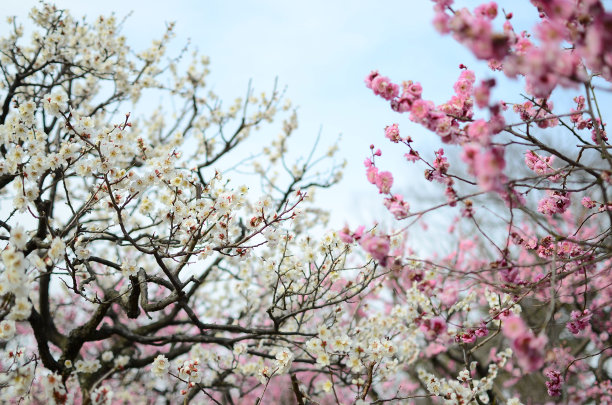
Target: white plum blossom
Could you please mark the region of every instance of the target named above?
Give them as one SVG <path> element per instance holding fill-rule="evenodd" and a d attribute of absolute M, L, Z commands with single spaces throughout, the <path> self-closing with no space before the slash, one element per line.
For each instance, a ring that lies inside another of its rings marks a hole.
<path fill-rule="evenodd" d="M 167 358 L 163 355 L 159 354 L 154 360 L 153 365 L 151 371 L 154 375 L 158 377 L 164 374 L 168 371 L 169 367 L 169 362 Z"/>
<path fill-rule="evenodd" d="M 4 320 L 0 322 L 0 339 L 5 340 L 7 340 L 12 339 L 16 332 L 16 328 L 15 321 L 11 320 Z"/>

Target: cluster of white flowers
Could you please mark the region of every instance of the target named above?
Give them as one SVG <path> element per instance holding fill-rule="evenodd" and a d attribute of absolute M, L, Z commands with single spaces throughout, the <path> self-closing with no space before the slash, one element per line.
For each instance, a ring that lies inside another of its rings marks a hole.
<path fill-rule="evenodd" d="M 270 365 L 259 362 L 256 376 L 262 384 L 266 384 L 268 380 L 274 376 L 285 374 L 290 370 L 295 355 L 287 348 L 283 348 L 276 353 L 274 362 Z M 252 368 L 258 363 L 251 363 L 251 366 L 247 368 L 242 367 L 242 371 L 252 371 Z"/>
<path fill-rule="evenodd" d="M 160 305 L 175 305 L 165 266 L 189 290 L 204 272 L 211 272 L 188 304 L 201 319 L 226 319 L 240 313 L 250 326 L 266 325 L 265 308 L 273 301 L 272 317 L 279 317 L 308 305 L 316 306 L 357 294 L 370 270 L 355 276 L 353 268 L 344 273 L 342 258 L 349 250 L 334 231 L 317 241 L 295 236 L 308 229 L 325 224 L 329 213 L 303 206 L 312 199 L 315 189 L 297 190 L 317 177 L 320 185 L 340 180 L 340 166 L 312 175 L 317 158 L 291 166 L 282 160 L 288 151 L 290 135 L 298 128 L 297 115 L 288 100 L 282 105 L 282 92 L 276 89 L 223 104 L 213 92 L 203 94 L 209 59 L 196 56 L 184 75 L 177 72 L 178 60 L 164 57 L 173 28 L 171 23 L 163 36 L 142 52 L 132 51 L 120 34 L 121 24 L 114 16 L 97 18 L 93 23 L 73 18 L 69 12 L 44 3 L 30 13 L 36 27 L 28 44 L 19 25 L 8 38 L 0 38 L 0 63 L 9 69 L 0 85 L 1 89 L 31 64 L 33 73 L 13 95 L 0 128 L 1 161 L 2 197 L 16 210 L 0 219 L 6 243 L 1 246 L 0 297 L 8 305 L 0 324 L 0 338 L 10 344 L 33 341 L 32 336 L 18 336 L 19 322 L 28 320 L 34 306 L 43 318 L 51 312 L 53 319 L 31 324 L 33 328 L 53 326 L 53 338 L 79 340 L 71 331 L 89 321 L 97 306 L 112 299 L 114 315 L 123 322 L 137 278 L 141 290 L 137 308 L 156 307 L 146 313 L 152 323 L 159 321 Z M 254 342 L 244 342 L 231 351 L 202 349 L 200 344 L 179 360 L 177 376 L 190 384 L 211 382 L 220 370 L 237 370 L 227 381 L 246 376 L 266 378 L 287 373 L 300 352 L 289 345 L 268 350 L 272 362 L 248 353 Z M 272 121 L 282 109 L 286 118 L 280 125 L 280 135 L 266 148 L 259 162 L 263 198 L 252 197 L 247 186 L 236 186 L 212 165 L 266 121 Z M 48 395 L 73 395 L 58 380 L 86 380 L 85 375 L 108 369 L 110 379 L 121 373 L 132 376 L 125 368 L 131 357 L 108 341 L 96 347 L 107 348 L 92 360 L 95 350 L 67 359 L 54 351 L 60 346 L 54 340 L 52 357 L 61 357 L 58 374 L 37 374 Z M 319 357 L 320 364 L 330 364 L 332 357 L 352 356 L 356 370 L 365 361 L 395 357 L 397 345 L 381 334 L 358 338 L 340 327 L 329 337 L 322 331 L 328 346 Z M 161 107 L 147 120 L 124 115 L 128 102 L 136 102 L 147 89 L 167 91 L 170 96 L 189 101 L 180 117 L 171 123 Z M 16 399 L 26 392 L 35 372 L 15 367 L 6 374 Z M 100 380 L 91 389 L 92 404 L 107 404 L 120 395 L 120 388 L 114 392 Z M 150 371 L 157 377 L 170 375 L 168 358 L 157 355 Z M 121 324 L 132 331 L 148 322 L 145 317 Z M 285 319 L 280 327 L 283 332 L 297 328 L 295 319 Z M 326 153 L 331 157 L 337 150 L 337 144 Z M 21 49 L 11 60 L 10 49 Z M 285 196 L 284 180 L 291 183 Z M 194 114 L 189 124 L 182 119 Z M 49 294 L 48 303 L 38 301 Z M 38 292 L 47 283 L 48 292 Z M 237 131 L 230 141 L 226 134 Z M 66 82 L 66 65 L 71 76 Z M 162 258 L 144 252 L 154 251 Z"/>
<path fill-rule="evenodd" d="M 193 383 L 196 384 L 201 382 L 202 376 L 201 367 L 199 359 L 190 359 L 183 361 L 179 360 L 178 365 L 178 378 L 189 383 Z"/>
<path fill-rule="evenodd" d="M 121 269 L 122 273 L 125 277 L 135 276 L 136 275 L 138 271 L 137 264 L 135 261 L 129 260 L 131 261 L 124 260 L 121 265 Z"/>
<path fill-rule="evenodd" d="M 27 393 L 31 388 L 32 382 L 35 376 L 36 368 L 36 364 L 28 359 L 25 355 L 24 349 L 19 347 L 14 348 L 8 348 L 0 353 L 0 361 L 5 365 L 9 365 L 8 367 L 4 367 L 0 373 L 0 401 L 9 403 Z"/>
<path fill-rule="evenodd" d="M 294 358 L 294 354 L 288 349 L 284 348 L 276 354 L 275 359 L 274 365 L 277 370 L 275 374 L 284 374 L 288 372 L 290 368 Z"/>
<path fill-rule="evenodd" d="M 61 376 L 56 373 L 49 373 L 41 378 L 42 386 L 46 397 L 51 405 L 61 404 L 63 399 L 65 399 L 65 403 L 72 403 L 68 399 L 68 393 L 64 384 Z"/>
<path fill-rule="evenodd" d="M 397 354 L 397 350 L 394 342 L 389 339 L 370 334 L 366 329 L 357 328 L 351 337 L 346 333 L 335 335 L 325 326 L 321 326 L 318 331 L 318 336 L 307 341 L 305 347 L 309 354 L 315 357 L 319 367 L 326 367 L 330 365 L 333 359 L 347 358 L 347 364 L 353 372 L 358 373 L 363 370 L 364 364 L 377 363 L 382 363 L 386 359 L 393 359 Z"/>
<path fill-rule="evenodd" d="M 81 373 L 85 374 L 94 373 L 100 369 L 101 365 L 100 361 L 97 359 L 93 359 L 95 360 L 77 360 L 75 364 L 75 368 L 77 373 Z"/>
<path fill-rule="evenodd" d="M 106 385 L 102 385 L 92 390 L 90 398 L 92 405 L 111 405 L 113 397 L 114 392 Z"/>
<path fill-rule="evenodd" d="M 497 376 L 499 368 L 504 366 L 509 358 L 512 356 L 512 350 L 508 348 L 499 353 L 497 362 L 489 365 L 487 375 L 481 379 L 472 379 L 471 372 L 465 369 L 460 371 L 456 380 L 448 380 L 443 378 L 439 378 L 421 368 L 418 371 L 418 377 L 425 386 L 429 393 L 444 399 L 444 403 L 450 405 L 489 403 L 489 398 L 486 392 L 493 388 L 494 381 Z M 474 370 L 476 366 L 476 362 L 472 362 L 469 369 Z"/>
<path fill-rule="evenodd" d="M 107 363 L 113 362 L 113 366 L 117 368 L 123 368 L 129 362 L 130 358 L 129 356 L 123 355 L 116 356 L 116 358 L 112 351 L 106 351 L 102 353 L 101 358 L 102 362 Z"/>
<path fill-rule="evenodd" d="M 490 314 L 497 315 L 504 310 L 508 309 L 515 314 L 520 314 L 522 309 L 521 309 L 520 305 L 516 304 L 513 297 L 509 294 L 502 294 L 494 292 L 489 289 L 485 289 L 484 293 L 488 304 L 490 309 L 489 310 Z"/>
<path fill-rule="evenodd" d="M 452 313 L 464 311 L 468 313 L 475 304 L 478 297 L 475 290 L 472 290 L 461 299 L 459 300 L 449 308 L 448 313 Z"/>
<path fill-rule="evenodd" d="M 17 226 L 11 230 L 11 235 L 10 242 L 2 252 L 1 256 L 4 270 L 0 275 L 0 296 L 11 292 L 15 298 L 10 311 L 4 320 L 0 324 L 0 339 L 9 339 L 15 334 L 15 323 L 12 321 L 21 321 L 27 319 L 30 315 L 32 307 L 28 297 L 29 293 L 30 278 L 26 273 L 30 265 L 29 261 L 19 249 L 24 249 L 26 238 L 25 233 L 21 227 Z"/>
<path fill-rule="evenodd" d="M 62 116 L 59 114 L 66 112 L 68 105 L 68 97 L 64 90 L 58 89 L 54 89 L 52 93 L 46 94 L 43 98 L 43 104 L 45 112 L 53 116 Z"/>

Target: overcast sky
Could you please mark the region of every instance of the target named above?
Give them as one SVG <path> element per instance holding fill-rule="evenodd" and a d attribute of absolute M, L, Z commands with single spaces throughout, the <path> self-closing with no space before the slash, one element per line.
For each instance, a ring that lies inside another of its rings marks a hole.
<path fill-rule="evenodd" d="M 375 187 L 366 183 L 362 162 L 368 155 L 371 142 L 381 147 L 388 164 L 382 163 L 382 169 L 393 169 L 399 192 L 423 181 L 421 166 L 413 170 L 401 158 L 404 152 L 384 139 L 383 128 L 397 121 L 403 133 L 413 136 L 417 148 L 431 151 L 435 145 L 435 136 L 410 123 L 407 116 L 393 113 L 385 101 L 375 96 L 364 86 L 363 79 L 374 68 L 398 82 L 410 79 L 422 82 L 425 97 L 439 103 L 446 101 L 452 93 L 452 85 L 459 74 L 458 65 L 463 62 L 478 72 L 487 73 L 484 64 L 475 62 L 471 55 L 449 37 L 441 37 L 431 26 L 432 2 L 425 0 L 334 1 L 328 0 L 291 1 L 283 0 L 236 1 L 145 1 L 111 0 L 97 1 L 59 0 L 54 3 L 59 7 L 69 9 L 74 16 L 87 15 L 91 20 L 99 15 L 114 12 L 120 17 L 132 12 L 123 32 L 134 49 L 141 49 L 160 36 L 167 22 L 176 21 L 176 39 L 172 40 L 177 52 L 189 38 L 192 46 L 211 58 L 209 83 L 223 98 L 230 100 L 243 95 L 250 79 L 257 90 L 269 90 L 277 76 L 281 85 L 287 87 L 287 95 L 299 108 L 300 127 L 296 135 L 298 147 L 302 148 L 312 142 L 321 127 L 324 140 L 330 142 L 341 133 L 340 156 L 348 161 L 345 179 L 337 188 L 320 194 L 319 203 L 332 209 L 334 226 L 340 226 L 346 221 L 353 224 L 386 217 Z M 16 15 L 25 22 L 28 8 L 38 3 L 32 0 L 13 1 L 1 0 L 4 15 Z M 515 13 L 515 19 L 529 21 L 536 17 L 535 10 L 531 7 Z M 471 8 L 480 2 L 472 0 L 461 2 Z M 6 33 L 4 21 L 0 27 Z"/>

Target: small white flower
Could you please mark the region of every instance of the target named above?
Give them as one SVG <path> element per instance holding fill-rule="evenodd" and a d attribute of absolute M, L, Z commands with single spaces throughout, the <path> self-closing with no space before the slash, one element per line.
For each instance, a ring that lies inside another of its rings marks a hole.
<path fill-rule="evenodd" d="M 129 362 L 130 358 L 129 356 L 122 355 L 115 357 L 114 363 L 115 367 L 121 368 L 125 366 Z"/>
<path fill-rule="evenodd" d="M 160 376 L 166 373 L 169 367 L 169 362 L 167 358 L 163 355 L 158 355 L 154 360 L 152 369 L 152 373 L 156 376 Z"/>
<path fill-rule="evenodd" d="M 102 355 L 101 357 L 103 362 L 108 362 L 112 360 L 114 356 L 112 352 L 110 351 L 105 351 Z"/>
<path fill-rule="evenodd" d="M 15 321 L 11 320 L 3 320 L 0 324 L 0 339 L 5 340 L 11 339 L 15 334 L 16 330 L 16 328 Z"/>
<path fill-rule="evenodd" d="M 27 241 L 27 236 L 25 230 L 20 226 L 16 226 L 11 229 L 10 236 L 10 242 L 16 249 L 21 250 L 25 248 Z"/>

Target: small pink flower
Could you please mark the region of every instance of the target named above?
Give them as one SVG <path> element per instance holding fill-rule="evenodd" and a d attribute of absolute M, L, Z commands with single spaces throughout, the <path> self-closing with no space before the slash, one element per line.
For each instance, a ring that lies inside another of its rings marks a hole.
<path fill-rule="evenodd" d="M 409 83 L 407 87 L 406 86 L 406 91 L 412 95 L 415 99 L 420 97 L 422 93 L 422 87 L 420 83 Z"/>
<path fill-rule="evenodd" d="M 482 16 L 492 20 L 496 17 L 498 12 L 497 5 L 495 2 L 489 2 L 491 3 L 482 4 L 477 7 L 474 11 L 474 14 Z"/>
<path fill-rule="evenodd" d="M 371 89 L 372 89 L 372 83 L 373 81 L 379 74 L 377 70 L 373 70 L 367 77 L 366 75 L 365 82 L 367 87 Z"/>
<path fill-rule="evenodd" d="M 577 335 L 581 331 L 585 329 L 590 324 L 590 320 L 593 314 L 587 309 L 583 312 L 577 311 L 571 311 L 571 322 L 567 323 L 566 327 L 572 334 Z"/>
<path fill-rule="evenodd" d="M 503 321 L 502 331 L 505 336 L 510 339 L 513 340 L 517 338 L 522 335 L 527 334 L 528 330 L 524 322 L 520 317 L 515 315 L 507 316 Z"/>
<path fill-rule="evenodd" d="M 353 237 L 357 240 L 358 240 L 362 237 L 363 233 L 365 230 L 365 226 L 362 225 L 358 227 L 353 234 Z"/>
<path fill-rule="evenodd" d="M 467 332 L 460 335 L 460 338 L 463 343 L 472 343 L 476 341 L 476 336 L 472 330 L 468 330 Z"/>
<path fill-rule="evenodd" d="M 341 240 L 345 243 L 349 244 L 355 241 L 354 240 L 354 239 L 350 232 L 350 230 L 346 224 L 343 229 L 338 232 L 338 234 Z"/>
<path fill-rule="evenodd" d="M 416 122 L 420 122 L 428 115 L 429 111 L 434 108 L 433 102 L 421 99 L 418 99 L 413 102 L 411 110 L 410 119 Z"/>
<path fill-rule="evenodd" d="M 404 157 L 409 161 L 414 163 L 420 159 L 418 152 L 412 149 L 410 149 L 410 150 L 408 153 L 404 154 Z"/>
<path fill-rule="evenodd" d="M 428 339 L 434 339 L 442 334 L 446 331 L 447 327 L 446 322 L 443 318 L 439 317 L 435 317 L 431 319 L 426 319 L 421 323 L 420 328 L 425 334 Z"/>
<path fill-rule="evenodd" d="M 413 100 L 409 97 L 402 95 L 401 97 L 391 100 L 391 106 L 392 110 L 401 113 L 407 112 L 411 110 Z"/>
<path fill-rule="evenodd" d="M 473 71 L 466 68 L 467 69 L 462 70 L 459 77 L 459 80 L 464 80 L 470 83 L 470 85 L 474 83 L 475 81 L 475 74 Z"/>
<path fill-rule="evenodd" d="M 450 31 L 449 26 L 449 22 L 450 18 L 446 13 L 442 12 L 439 12 L 434 15 L 433 25 L 436 30 L 441 33 L 444 34 L 448 33 Z"/>
<path fill-rule="evenodd" d="M 544 357 L 543 355 L 545 346 L 547 342 L 547 338 L 544 334 L 537 337 L 533 337 L 533 332 L 529 331 L 529 332 L 516 338 L 512 343 L 512 347 L 517 357 L 519 365 L 527 372 L 533 372 L 541 368 L 544 364 Z"/>
<path fill-rule="evenodd" d="M 483 337 L 488 336 L 489 332 L 486 323 L 482 322 L 480 326 L 480 327 L 475 330 L 475 335 L 478 337 Z"/>
<path fill-rule="evenodd" d="M 375 181 L 380 193 L 384 194 L 388 194 L 389 193 L 393 183 L 393 177 L 391 173 L 387 171 L 383 171 L 385 172 L 380 172 L 376 177 Z"/>
<path fill-rule="evenodd" d="M 407 217 L 409 212 L 409 204 L 403 200 L 403 198 L 400 194 L 396 194 L 389 198 L 385 198 L 384 203 L 385 207 L 389 210 L 396 219 L 399 220 L 403 219 Z"/>
<path fill-rule="evenodd" d="M 584 207 L 589 209 L 593 208 L 598 204 L 586 195 L 582 200 L 581 202 Z"/>
<path fill-rule="evenodd" d="M 378 175 L 378 168 L 374 166 L 371 166 L 367 168 L 366 173 L 368 181 L 372 184 L 376 184 Z"/>
<path fill-rule="evenodd" d="M 390 140 L 395 143 L 397 143 L 402 140 L 401 139 L 399 132 L 398 124 L 396 123 L 395 123 L 385 128 L 385 136 Z"/>
<path fill-rule="evenodd" d="M 479 186 L 486 191 L 498 191 L 502 190 L 503 177 L 503 170 L 505 166 L 504 151 L 502 147 L 493 147 L 495 148 L 482 149 L 474 158 L 473 165 L 473 169 L 476 175 Z"/>
<path fill-rule="evenodd" d="M 489 104 L 490 94 L 490 86 L 483 81 L 479 86 L 475 87 L 474 92 L 474 97 L 476 104 L 479 108 L 485 108 Z"/>
<path fill-rule="evenodd" d="M 472 83 L 466 80 L 462 80 L 460 79 L 453 86 L 456 93 L 459 97 L 464 98 L 470 97 L 472 92 Z"/>
<path fill-rule="evenodd" d="M 431 330 L 438 335 L 439 335 L 445 331 L 446 331 L 446 323 L 444 319 L 440 317 L 436 317 L 432 319 L 431 318 L 430 329 Z"/>
<path fill-rule="evenodd" d="M 485 145 L 489 143 L 491 132 L 486 121 L 482 119 L 480 119 L 471 123 L 468 127 L 467 133 L 471 140 L 475 141 L 483 145 Z"/>

